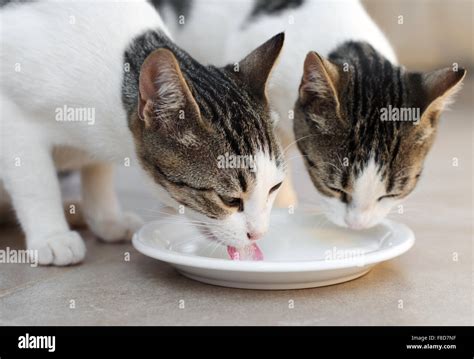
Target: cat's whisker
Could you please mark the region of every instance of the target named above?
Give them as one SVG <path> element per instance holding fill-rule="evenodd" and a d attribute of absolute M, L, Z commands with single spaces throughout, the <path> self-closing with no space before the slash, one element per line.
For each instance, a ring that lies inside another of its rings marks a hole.
<path fill-rule="evenodd" d="M 197 236 L 195 237 L 188 237 L 184 239 L 180 240 L 173 241 L 172 245 L 173 244 L 175 246 L 180 246 L 191 243 L 203 238 L 204 237 Z"/>
<path fill-rule="evenodd" d="M 223 243 L 218 240 L 216 240 L 216 242 L 213 247 L 209 254 L 209 256 L 212 256 L 216 250 L 217 248 L 222 247 L 220 246 L 225 244 Z"/>
<path fill-rule="evenodd" d="M 339 174 L 343 172 L 343 170 L 335 164 L 330 162 L 320 161 L 319 163 L 324 165 L 328 165 L 331 166 L 338 171 Z"/>
<path fill-rule="evenodd" d="M 224 226 L 220 224 L 215 222 L 209 222 L 202 220 L 193 220 L 186 217 L 177 217 L 180 215 L 166 213 L 161 211 L 156 211 L 152 209 L 145 209 L 145 208 L 142 210 L 146 210 L 155 212 L 161 214 L 165 214 L 166 216 L 158 219 L 158 220 L 170 223 L 185 224 L 194 224 L 192 225 L 200 224 L 204 224 L 210 226 Z"/>
<path fill-rule="evenodd" d="M 308 155 L 305 155 L 299 154 L 294 156 L 293 156 L 289 158 L 285 158 L 283 162 L 284 166 L 286 166 L 289 161 L 292 160 L 304 157 L 308 157 Z"/>
<path fill-rule="evenodd" d="M 402 173 L 405 174 L 405 172 L 410 170 L 414 168 L 415 168 L 419 167 L 415 165 L 411 166 L 408 166 L 403 168 L 396 172 L 396 174 L 392 176 L 396 177 L 402 174 Z"/>
<path fill-rule="evenodd" d="M 175 214 L 158 210 L 159 209 L 145 208 L 134 208 L 135 211 L 139 212 L 143 211 L 150 212 L 166 216 L 176 216 L 179 214 Z"/>
<path fill-rule="evenodd" d="M 336 153 L 336 156 L 338 160 L 340 165 L 344 167 L 343 161 L 341 159 L 338 153 Z"/>
<path fill-rule="evenodd" d="M 227 234 L 228 232 L 224 228 L 220 227 L 209 228 L 209 226 L 207 225 L 201 224 L 203 225 L 197 224 L 187 224 L 192 228 L 197 228 L 197 229 L 201 228 L 205 230 L 213 229 L 215 231 L 223 234 Z M 202 235 L 202 236 L 206 236 L 204 232 Z M 168 223 L 173 225 L 176 223 Z M 181 226 L 181 223 L 180 224 Z"/>
<path fill-rule="evenodd" d="M 282 150 L 281 154 L 277 158 L 277 160 L 281 160 L 281 159 L 286 153 L 290 148 L 291 146 L 295 144 L 301 140 L 302 140 L 306 138 L 315 136 L 316 135 L 310 134 L 297 139 L 289 144 L 283 149 Z"/>

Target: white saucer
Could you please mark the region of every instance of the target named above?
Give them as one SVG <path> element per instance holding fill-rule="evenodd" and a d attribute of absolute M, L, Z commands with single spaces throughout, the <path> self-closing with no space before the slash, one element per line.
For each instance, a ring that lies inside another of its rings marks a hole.
<path fill-rule="evenodd" d="M 387 219 L 381 224 L 368 230 L 354 231 L 338 227 L 330 223 L 322 216 L 297 211 L 289 215 L 287 210 L 273 210 L 269 233 L 257 242 L 264 255 L 264 261 L 233 261 L 229 259 L 226 247 L 206 239 L 181 215 L 170 216 L 147 224 L 136 233 L 133 239 L 133 245 L 141 253 L 168 263 L 185 276 L 203 282 L 221 286 L 252 289 L 291 289 L 317 287 L 349 281 L 365 274 L 377 263 L 399 256 L 411 248 L 415 240 L 414 234 L 407 226 Z"/>

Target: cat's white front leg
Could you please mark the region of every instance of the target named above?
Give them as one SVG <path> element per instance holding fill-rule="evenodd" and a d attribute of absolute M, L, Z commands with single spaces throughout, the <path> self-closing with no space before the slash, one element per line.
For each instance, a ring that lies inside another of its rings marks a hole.
<path fill-rule="evenodd" d="M 38 258 L 39 264 L 46 265 L 52 264 L 57 265 L 68 265 L 77 263 L 83 260 L 86 252 L 84 242 L 78 233 L 69 229 L 64 215 L 59 184 L 55 168 L 49 148 L 38 140 L 24 136 L 18 133 L 15 138 L 5 136 L 5 150 L 2 158 L 4 165 L 3 179 L 5 187 L 9 193 L 18 218 L 26 235 L 27 249 L 38 250 Z"/>
<path fill-rule="evenodd" d="M 105 241 L 112 242 L 123 240 L 130 240 L 136 230 L 142 226 L 143 222 L 137 215 L 132 213 L 122 212 L 114 189 L 113 166 L 110 164 L 101 163 L 87 166 L 82 169 L 81 174 L 83 209 L 86 222 L 93 233 Z"/>

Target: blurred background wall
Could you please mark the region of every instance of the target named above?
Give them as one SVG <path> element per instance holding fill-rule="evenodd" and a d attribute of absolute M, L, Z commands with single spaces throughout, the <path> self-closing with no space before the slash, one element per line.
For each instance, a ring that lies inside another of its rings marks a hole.
<path fill-rule="evenodd" d="M 383 30 L 395 48 L 400 62 L 410 70 L 427 70 L 443 66 L 449 66 L 454 62 L 465 68 L 474 68 L 473 24 L 474 12 L 474 0 L 363 0 L 364 5 L 369 13 Z M 399 24 L 399 16 L 403 16 L 403 24 Z"/>

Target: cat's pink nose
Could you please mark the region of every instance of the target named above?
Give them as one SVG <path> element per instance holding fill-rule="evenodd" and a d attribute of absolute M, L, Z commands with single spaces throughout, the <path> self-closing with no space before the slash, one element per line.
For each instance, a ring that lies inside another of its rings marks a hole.
<path fill-rule="evenodd" d="M 346 222 L 347 226 L 351 229 L 358 230 L 366 228 L 366 224 L 365 226 L 363 223 L 355 221 L 347 221 L 346 219 Z"/>
<path fill-rule="evenodd" d="M 368 227 L 368 225 L 370 218 L 367 214 L 362 214 L 364 215 L 351 215 L 346 217 L 345 220 L 346 225 L 351 229 L 358 230 L 363 229 Z"/>
<path fill-rule="evenodd" d="M 254 241 L 258 240 L 263 237 L 264 233 L 262 232 L 247 232 L 247 236 L 249 240 Z"/>

